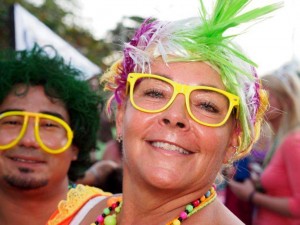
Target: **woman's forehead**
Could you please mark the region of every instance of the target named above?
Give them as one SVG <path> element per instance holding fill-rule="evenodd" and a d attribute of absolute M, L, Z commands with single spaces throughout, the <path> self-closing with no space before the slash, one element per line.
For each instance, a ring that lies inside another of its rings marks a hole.
<path fill-rule="evenodd" d="M 216 87 L 221 89 L 225 89 L 225 87 L 218 72 L 215 70 L 208 64 L 204 62 L 172 62 L 167 64 L 162 61 L 155 61 L 151 66 L 151 74 L 161 75 L 180 83 L 183 83 L 191 85 L 200 85 L 211 86 Z"/>

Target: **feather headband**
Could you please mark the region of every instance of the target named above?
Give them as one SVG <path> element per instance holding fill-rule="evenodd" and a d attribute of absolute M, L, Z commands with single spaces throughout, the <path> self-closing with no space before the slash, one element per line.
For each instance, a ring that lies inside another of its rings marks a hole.
<path fill-rule="evenodd" d="M 101 80 L 106 82 L 106 89 L 114 91 L 114 94 L 108 102 L 109 109 L 113 99 L 120 105 L 124 97 L 127 77 L 130 72 L 151 73 L 151 64 L 157 57 L 161 57 L 165 62 L 203 61 L 207 62 L 220 73 L 221 78 L 227 90 L 228 91 L 239 96 L 241 100 L 239 117 L 241 124 L 241 141 L 239 151 L 245 154 L 250 150 L 252 145 L 257 139 L 259 135 L 260 127 L 267 104 L 267 97 L 261 86 L 255 70 L 256 64 L 250 60 L 232 40 L 237 35 L 230 35 L 226 36 L 225 33 L 229 28 L 234 28 L 241 24 L 255 20 L 281 7 L 280 3 L 269 5 L 242 13 L 243 10 L 251 0 L 216 0 L 213 12 L 209 15 L 203 4 L 203 0 L 200 0 L 200 17 L 177 21 L 168 22 L 151 19 L 145 20 L 129 43 L 125 43 L 122 59 L 114 64 L 109 71 L 104 74 Z"/>

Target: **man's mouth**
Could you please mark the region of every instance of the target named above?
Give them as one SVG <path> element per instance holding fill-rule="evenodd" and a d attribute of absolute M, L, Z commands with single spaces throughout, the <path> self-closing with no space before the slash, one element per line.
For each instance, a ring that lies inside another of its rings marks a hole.
<path fill-rule="evenodd" d="M 24 158 L 14 157 L 9 158 L 12 159 L 14 161 L 24 163 L 28 163 L 32 164 L 37 163 L 42 163 L 42 161 L 40 160 L 26 159 Z"/>
<path fill-rule="evenodd" d="M 184 154 L 187 155 L 192 153 L 178 146 L 171 144 L 163 142 L 151 142 L 151 145 L 157 148 L 160 148 L 164 150 L 177 152 L 181 154 Z"/>

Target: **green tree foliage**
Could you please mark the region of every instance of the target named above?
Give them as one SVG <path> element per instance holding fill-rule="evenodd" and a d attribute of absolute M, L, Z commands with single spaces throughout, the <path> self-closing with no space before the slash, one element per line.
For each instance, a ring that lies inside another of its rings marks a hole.
<path fill-rule="evenodd" d="M 0 31 L 1 29 L 0 36 L 0 49 L 7 48 L 10 46 L 11 46 L 10 33 L 11 35 L 9 16 L 10 11 L 9 8 L 9 3 L 3 0 L 0 0 Z"/>
<path fill-rule="evenodd" d="M 21 5 L 45 24 L 52 30 L 68 42 L 93 62 L 99 66 L 104 72 L 110 64 L 114 61 L 124 42 L 128 41 L 128 37 L 132 35 L 133 30 L 143 19 L 139 17 L 135 17 L 125 18 L 117 24 L 115 29 L 107 32 L 107 34 L 105 38 L 98 40 L 94 38 L 90 31 L 75 23 L 78 17 L 74 12 L 76 9 L 76 0 L 62 0 L 58 1 L 52 0 L 45 0 L 42 4 L 37 6 L 25 0 L 0 0 L 0 28 L 2 32 L 0 32 L 0 49 L 7 48 L 12 46 L 12 41 L 10 27 L 11 27 L 9 17 L 10 10 L 9 9 L 13 3 L 18 3 Z M 125 21 L 127 24 L 129 20 L 130 26 L 125 26 Z M 63 7 L 67 5 L 70 7 Z"/>

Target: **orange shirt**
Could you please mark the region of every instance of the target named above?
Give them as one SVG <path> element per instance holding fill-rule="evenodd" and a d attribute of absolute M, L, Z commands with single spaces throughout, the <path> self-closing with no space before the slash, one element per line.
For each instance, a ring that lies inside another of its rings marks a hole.
<path fill-rule="evenodd" d="M 96 198 L 100 196 L 110 196 L 113 194 L 106 192 L 105 192 L 100 189 L 94 187 L 86 186 L 79 184 L 74 188 L 70 189 L 67 195 L 67 199 L 63 200 L 59 203 L 58 208 L 52 215 L 49 220 L 48 219 L 47 225 L 69 225 L 74 218 L 87 203 Z M 86 210 L 85 214 L 89 212 L 87 211 Z"/>

